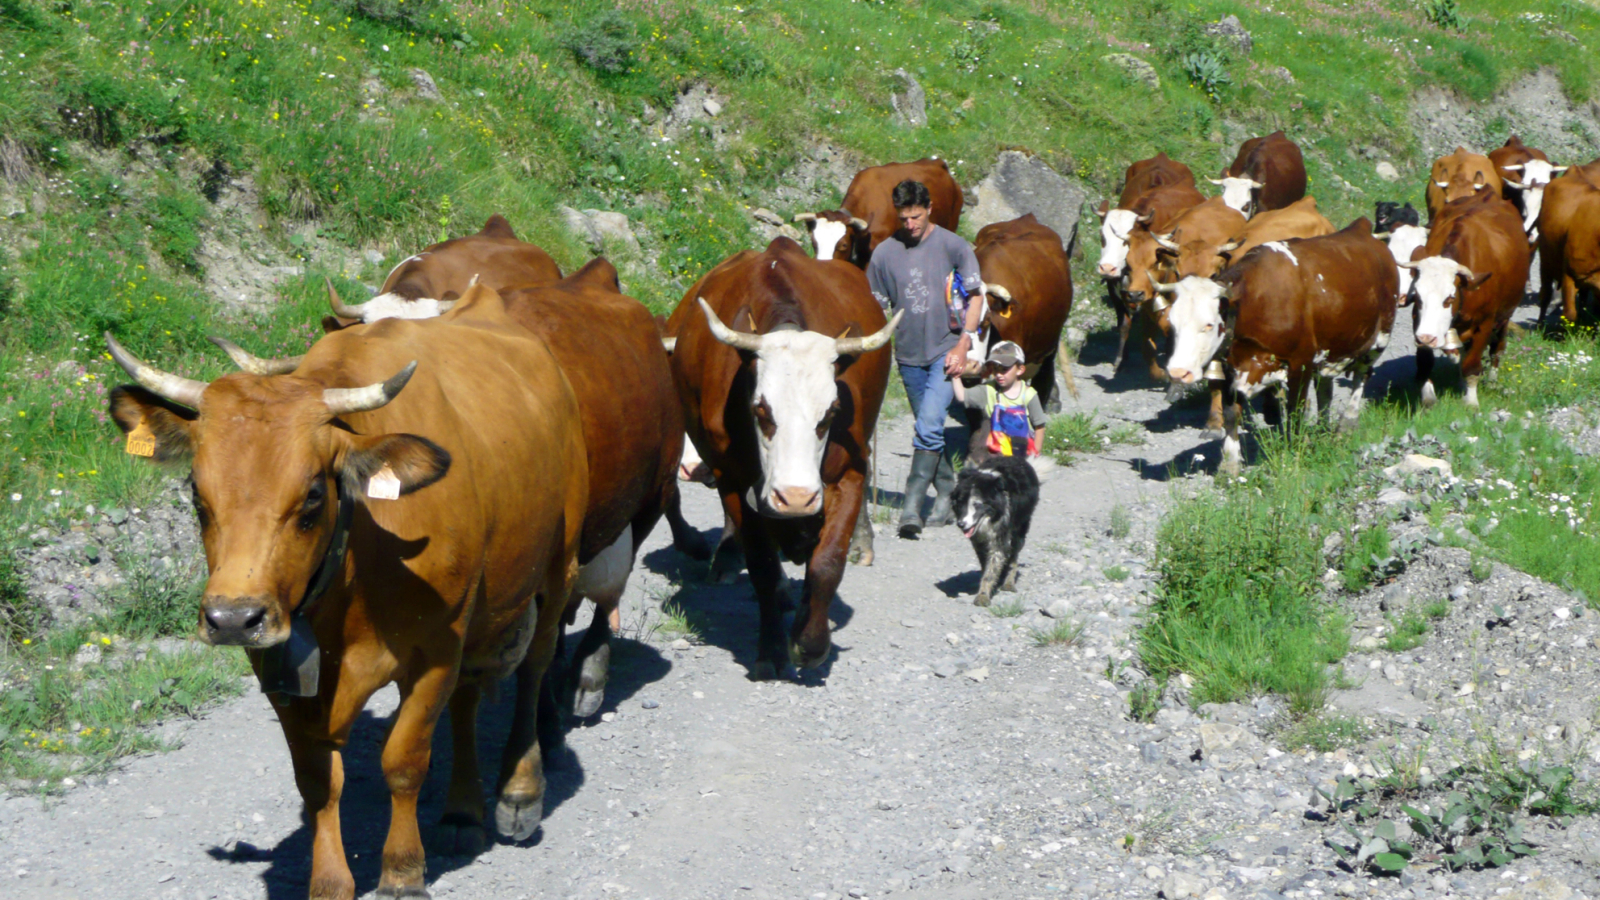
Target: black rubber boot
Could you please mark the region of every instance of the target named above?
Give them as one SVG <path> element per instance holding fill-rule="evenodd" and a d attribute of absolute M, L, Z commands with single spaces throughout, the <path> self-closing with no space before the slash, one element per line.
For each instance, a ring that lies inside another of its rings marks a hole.
<path fill-rule="evenodd" d="M 921 504 L 940 464 L 940 453 L 936 451 L 914 450 L 910 473 L 906 484 L 899 528 L 900 538 L 916 538 L 922 530 L 924 522 L 921 512 Z"/>
<path fill-rule="evenodd" d="M 926 523 L 927 527 L 942 527 L 954 523 L 951 498 L 956 478 L 953 460 L 955 449 L 947 445 L 941 457 L 933 482 L 936 493 L 936 498 Z"/>

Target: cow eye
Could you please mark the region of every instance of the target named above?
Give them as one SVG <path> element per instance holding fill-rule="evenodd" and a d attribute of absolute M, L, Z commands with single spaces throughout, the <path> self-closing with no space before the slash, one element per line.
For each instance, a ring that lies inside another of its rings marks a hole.
<path fill-rule="evenodd" d="M 824 438 L 828 433 L 831 427 L 831 423 L 837 412 L 839 407 L 837 399 L 830 406 L 824 414 L 817 427 L 817 435 L 819 439 Z"/>
<path fill-rule="evenodd" d="M 1210 332 L 1214 330 L 1214 325 L 1209 323 L 1204 326 L 1204 332 Z"/>
<path fill-rule="evenodd" d="M 765 437 L 770 440 L 775 436 L 776 426 L 771 409 L 763 397 L 755 404 L 753 411 L 758 426 Z"/>
<path fill-rule="evenodd" d="M 316 525 L 326 501 L 326 483 L 320 476 L 311 483 L 302 504 L 298 521 L 298 525 L 301 531 L 308 531 Z"/>

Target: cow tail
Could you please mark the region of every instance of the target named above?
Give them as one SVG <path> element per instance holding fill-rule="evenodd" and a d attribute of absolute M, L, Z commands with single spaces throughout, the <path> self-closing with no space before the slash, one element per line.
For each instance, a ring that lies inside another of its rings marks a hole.
<path fill-rule="evenodd" d="M 1073 355 L 1064 337 L 1059 341 L 1056 357 L 1056 363 L 1068 392 L 1075 401 L 1081 399 L 1072 370 Z"/>

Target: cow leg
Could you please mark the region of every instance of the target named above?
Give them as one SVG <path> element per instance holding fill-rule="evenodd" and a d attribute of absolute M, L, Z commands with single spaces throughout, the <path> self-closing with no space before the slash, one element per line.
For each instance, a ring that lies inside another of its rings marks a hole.
<path fill-rule="evenodd" d="M 1307 397 L 1311 372 L 1308 368 L 1301 366 L 1290 366 L 1287 381 L 1287 400 L 1285 405 L 1284 430 L 1290 432 L 1303 423 L 1299 416 Z"/>
<path fill-rule="evenodd" d="M 1544 326 L 1549 304 L 1553 297 L 1556 286 L 1563 277 L 1563 254 L 1559 252 L 1551 252 L 1546 248 L 1541 247 L 1539 251 L 1540 283 L 1538 291 L 1539 323 Z"/>
<path fill-rule="evenodd" d="M 743 517 L 740 528 L 750 580 L 759 606 L 759 623 L 757 657 L 750 675 L 755 680 L 771 680 L 780 676 L 784 658 L 783 611 L 779 595 L 784 577 L 776 548 L 760 517 L 752 512 Z"/>
<path fill-rule="evenodd" d="M 1060 412 L 1061 406 L 1060 392 L 1058 388 L 1055 362 L 1058 351 L 1053 350 L 1040 360 L 1039 369 L 1030 385 L 1037 393 L 1043 408 L 1047 414 L 1055 414 Z"/>
<path fill-rule="evenodd" d="M 1569 327 L 1575 325 L 1578 320 L 1578 285 L 1571 273 L 1564 271 L 1561 277 L 1561 285 L 1564 321 Z"/>
<path fill-rule="evenodd" d="M 632 568 L 635 543 L 632 527 L 624 530 L 618 538 L 581 568 L 573 590 L 574 598 L 588 597 L 596 606 L 591 622 L 573 655 L 572 666 L 578 673 L 578 682 L 573 705 L 573 715 L 586 719 L 597 713 L 603 702 L 610 655 L 610 640 L 615 623 L 611 619 L 616 614 Z"/>
<path fill-rule="evenodd" d="M 1113 375 L 1120 370 L 1125 359 L 1126 349 L 1134 317 L 1133 313 L 1116 295 L 1114 289 L 1108 288 L 1111 298 L 1111 304 L 1116 312 L 1119 337 L 1118 347 L 1113 363 Z"/>
<path fill-rule="evenodd" d="M 483 826 L 484 804 L 477 754 L 477 717 L 481 695 L 481 685 L 475 681 L 465 681 L 458 684 L 449 702 L 452 736 L 453 760 L 450 783 L 443 813 L 429 843 L 435 852 L 445 855 L 478 855 L 487 844 Z"/>
<path fill-rule="evenodd" d="M 1334 422 L 1333 397 L 1334 381 L 1332 376 L 1325 376 L 1315 372 L 1313 376 L 1316 393 L 1317 407 L 1317 415 L 1320 420 Z"/>
<path fill-rule="evenodd" d="M 1060 373 L 1061 381 L 1069 395 L 1076 401 L 1080 396 L 1073 372 L 1072 367 L 1075 357 L 1064 338 L 1058 341 L 1056 352 L 1053 356 L 1053 360 Z M 1056 412 L 1059 412 L 1060 406 L 1058 397 Z"/>
<path fill-rule="evenodd" d="M 339 808 L 344 778 L 342 755 L 332 742 L 313 739 L 281 708 L 279 714 L 288 744 L 297 787 L 313 826 L 313 840 L 309 897 L 313 900 L 354 900 L 355 883 L 346 858 L 342 838 Z M 317 699 L 290 701 L 295 704 L 314 705 Z"/>
<path fill-rule="evenodd" d="M 1416 351 L 1416 379 L 1421 385 L 1421 402 L 1424 408 L 1430 408 L 1438 401 L 1432 378 L 1435 361 L 1435 355 L 1431 349 L 1419 347 Z"/>
<path fill-rule="evenodd" d="M 874 537 L 870 515 L 864 502 L 858 515 L 849 550 L 849 559 L 855 565 L 869 567 L 874 563 Z"/>
<path fill-rule="evenodd" d="M 1211 381 L 1208 386 L 1210 398 L 1210 402 L 1207 420 L 1201 435 L 1202 439 L 1208 440 L 1222 437 L 1224 433 L 1223 388 L 1223 381 Z"/>
<path fill-rule="evenodd" d="M 1159 363 L 1159 356 L 1162 349 L 1162 339 L 1167 335 L 1158 313 L 1154 313 L 1152 306 L 1142 306 L 1141 311 L 1141 335 L 1140 348 L 1152 379 L 1161 384 L 1171 384 L 1171 379 L 1165 368 Z M 1168 400 L 1174 399 L 1169 390 Z"/>
<path fill-rule="evenodd" d="M 681 497 L 676 482 L 670 482 L 664 491 L 663 510 L 672 533 L 674 547 L 680 552 L 692 559 L 702 561 L 711 559 L 713 549 L 699 532 L 685 520 L 681 508 Z"/>
<path fill-rule="evenodd" d="M 1219 474 L 1227 476 L 1235 476 L 1240 473 L 1242 462 L 1242 454 L 1239 436 L 1239 424 L 1242 414 L 1241 399 L 1242 395 L 1236 391 L 1228 391 L 1232 394 L 1231 403 L 1224 404 L 1224 424 L 1225 432 L 1219 469 Z"/>
<path fill-rule="evenodd" d="M 819 539 L 808 560 L 804 586 L 802 612 L 796 616 L 791 636 L 790 660 L 798 667 L 815 668 L 825 661 L 831 648 L 831 629 L 828 613 L 842 577 L 849 534 L 861 512 L 865 473 L 851 471 L 836 484 L 826 486 L 824 498 L 825 518 Z"/>
<path fill-rule="evenodd" d="M 418 796 L 427 776 L 434 728 L 456 685 L 460 657 L 427 660 L 420 672 L 401 684 L 402 699 L 382 754 L 382 766 L 391 794 L 391 821 L 382 856 L 382 871 L 377 895 L 392 897 L 424 897 L 425 856 L 417 819 Z"/>
<path fill-rule="evenodd" d="M 730 584 L 737 580 L 738 574 L 746 568 L 746 561 L 738 529 L 733 519 L 725 514 L 725 522 L 716 548 L 712 556 L 708 579 L 711 583 L 722 584 Z"/>
<path fill-rule="evenodd" d="M 1477 389 L 1483 367 L 1483 357 L 1491 339 L 1491 329 L 1486 325 L 1479 325 L 1467 339 L 1467 345 L 1463 350 L 1461 358 L 1461 373 L 1466 386 L 1465 397 L 1466 405 L 1474 409 L 1479 408 Z"/>

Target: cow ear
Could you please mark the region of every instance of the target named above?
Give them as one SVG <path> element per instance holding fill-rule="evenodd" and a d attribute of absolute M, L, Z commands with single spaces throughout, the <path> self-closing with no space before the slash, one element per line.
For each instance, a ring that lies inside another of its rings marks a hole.
<path fill-rule="evenodd" d="M 321 325 L 326 335 L 342 330 L 355 324 L 360 324 L 360 320 L 354 319 L 345 319 L 329 315 L 321 317 Z"/>
<path fill-rule="evenodd" d="M 126 385 L 113 389 L 109 397 L 110 416 L 125 435 L 140 431 L 129 439 L 128 452 L 133 455 L 146 456 L 161 462 L 189 459 L 192 455 L 191 428 L 199 413 L 172 403 L 141 387 Z"/>
<path fill-rule="evenodd" d="M 1463 279 L 1463 290 L 1469 290 L 1476 289 L 1482 285 L 1492 276 L 1493 272 L 1483 272 L 1474 275 L 1471 279 Z"/>
<path fill-rule="evenodd" d="M 753 319 L 753 314 L 749 305 L 745 305 L 739 309 L 731 319 L 729 326 L 734 331 L 752 334 L 756 333 L 755 325 Z"/>
<path fill-rule="evenodd" d="M 399 483 L 398 493 L 404 495 L 428 486 L 446 476 L 451 463 L 451 456 L 446 450 L 428 439 L 413 434 L 398 433 L 373 436 L 347 435 L 348 444 L 341 468 L 342 481 L 352 497 L 368 496 L 369 482 L 386 469 Z"/>
<path fill-rule="evenodd" d="M 1109 199 L 1103 201 L 1094 211 L 1099 218 L 1104 219 L 1108 213 L 1110 208 Z"/>

